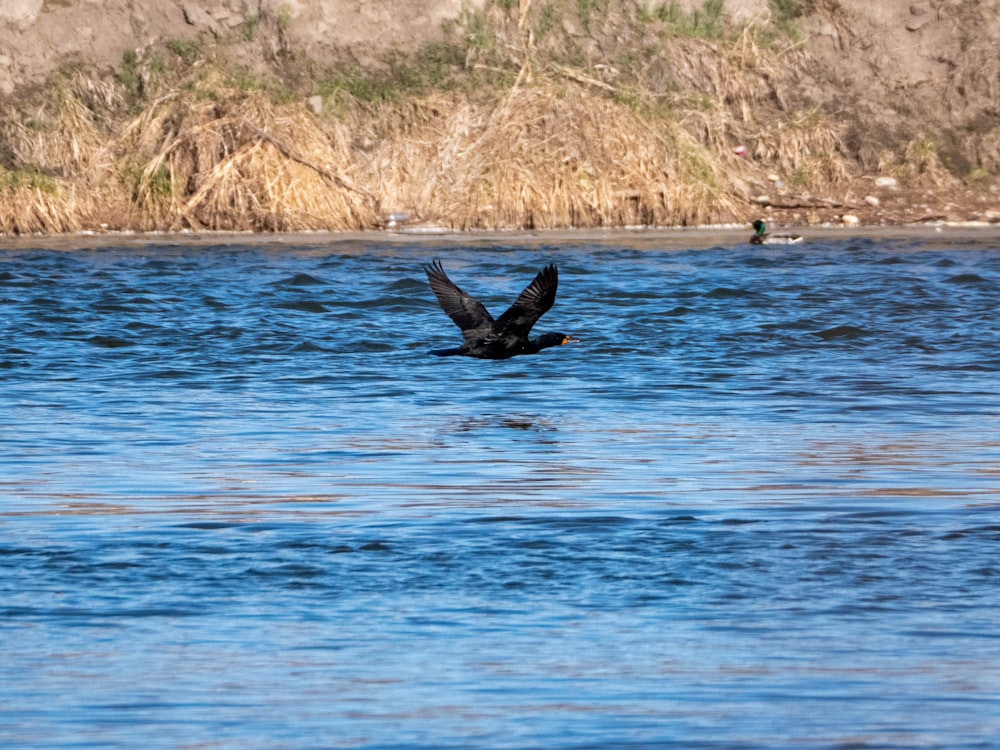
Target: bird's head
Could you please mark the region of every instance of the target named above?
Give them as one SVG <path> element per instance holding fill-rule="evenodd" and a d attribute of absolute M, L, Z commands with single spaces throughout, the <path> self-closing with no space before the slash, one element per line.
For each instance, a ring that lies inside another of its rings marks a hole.
<path fill-rule="evenodd" d="M 766 226 L 764 221 L 757 219 L 752 222 L 752 226 L 758 236 L 763 236 L 766 231 Z"/>
<path fill-rule="evenodd" d="M 537 344 L 539 349 L 549 348 L 548 347 L 565 345 L 570 343 L 579 342 L 580 340 L 572 336 L 562 333 L 551 332 L 540 335 L 537 339 Z"/>

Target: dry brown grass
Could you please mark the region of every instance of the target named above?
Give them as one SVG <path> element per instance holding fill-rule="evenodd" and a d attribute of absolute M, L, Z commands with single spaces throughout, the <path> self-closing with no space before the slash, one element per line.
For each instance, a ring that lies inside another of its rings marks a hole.
<path fill-rule="evenodd" d="M 393 118 L 399 123 L 381 144 L 371 164 L 384 203 L 461 228 L 530 228 L 618 226 L 636 224 L 689 224 L 718 220 L 733 214 L 737 205 L 716 159 L 681 129 L 671 122 L 648 123 L 627 106 L 537 77 L 532 85 L 517 86 L 492 105 L 434 98 L 408 107 L 408 116 L 396 112 Z"/>
<path fill-rule="evenodd" d="M 84 75 L 77 75 L 69 79 L 59 79 L 38 106 L 21 117 L 10 111 L 6 112 L 0 133 L 15 162 L 48 173 L 76 179 L 87 179 L 108 160 L 107 140 L 95 111 L 88 107 L 84 99 L 99 87 Z"/>
<path fill-rule="evenodd" d="M 735 41 L 710 41 L 695 39 L 677 39 L 666 48 L 671 72 L 681 92 L 707 95 L 718 104 L 727 108 L 742 122 L 753 122 L 762 107 L 769 110 L 786 108 L 786 82 L 801 63 L 803 56 L 797 47 L 778 48 L 761 46 L 750 24 Z"/>
<path fill-rule="evenodd" d="M 969 139 L 969 147 L 974 161 L 980 170 L 993 174 L 1000 174 L 1000 124 L 984 133 L 973 134 Z"/>
<path fill-rule="evenodd" d="M 382 212 L 401 211 L 457 228 L 535 228 L 698 224 L 739 219 L 747 166 L 732 156 L 732 144 L 749 137 L 760 160 L 794 170 L 816 170 L 809 182 L 838 178 L 835 162 L 820 162 L 817 153 L 838 154 L 836 136 L 817 115 L 789 114 L 768 129 L 749 135 L 759 121 L 754 101 L 775 96 L 752 71 L 763 53 L 745 38 L 729 48 L 730 57 L 705 61 L 694 45 L 684 44 L 677 54 L 687 62 L 678 69 L 712 96 L 703 109 L 646 110 L 621 102 L 570 69 L 556 68 L 553 74 L 537 72 L 494 98 L 442 91 L 376 106 L 350 102 L 343 119 L 318 118 L 299 103 L 277 104 L 264 93 L 233 90 L 216 81 L 209 88 L 175 87 L 125 122 L 111 140 L 96 127 L 94 99 L 113 104 L 113 91 L 78 87 L 42 138 L 24 124 L 17 131 L 18 159 L 44 165 L 64 163 L 94 201 L 89 205 L 69 202 L 77 212 L 74 222 L 52 226 L 100 225 L 141 230 L 203 229 L 237 231 L 355 230 L 379 226 Z"/>
<path fill-rule="evenodd" d="M 113 87 L 76 78 L 30 113 L 4 118 L 3 140 L 13 163 L 25 166 L 17 174 L 53 175 L 43 186 L 25 179 L 1 181 L 0 232 L 66 232 L 85 226 L 145 230 L 205 229 L 239 231 L 291 231 L 372 228 L 379 223 L 378 199 L 350 177 L 354 166 L 350 134 L 344 125 L 321 121 L 299 103 L 277 104 L 261 92 L 235 91 L 216 84 L 207 97 L 204 89 L 181 85 L 151 103 L 137 115 L 110 129 L 99 126 L 100 107 L 122 107 Z"/>
<path fill-rule="evenodd" d="M 0 234 L 64 233 L 80 229 L 95 204 L 96 176 L 109 160 L 106 137 L 102 133 L 98 116 L 84 101 L 84 97 L 99 96 L 100 85 L 81 75 L 59 78 L 34 107 L 21 114 L 9 107 L 0 119 L 0 137 L 10 168 L 0 167 Z"/>
<path fill-rule="evenodd" d="M 740 194 L 747 194 L 742 185 L 745 181 L 760 181 L 762 174 L 773 172 L 781 175 L 787 183 L 810 189 L 821 189 L 842 184 L 850 177 L 851 167 L 843 149 L 843 125 L 817 109 L 797 109 L 790 105 L 789 82 L 805 63 L 805 54 L 796 46 L 762 46 L 756 27 L 751 23 L 734 39 L 710 40 L 682 38 L 674 40 L 664 51 L 664 64 L 670 75 L 669 87 L 659 83 L 658 88 L 670 90 L 662 97 L 669 102 L 671 117 L 681 123 L 697 142 L 714 154 L 714 158 L 725 162 L 729 180 Z M 752 158 L 746 162 L 729 159 L 736 146 L 744 146 Z"/>
<path fill-rule="evenodd" d="M 449 201 L 443 197 L 452 194 L 459 178 L 459 159 L 474 131 L 481 126 L 482 111 L 459 94 L 436 93 L 398 103 L 386 103 L 374 108 L 358 106 L 353 110 L 347 126 L 353 135 L 353 153 L 360 181 L 379 197 L 381 206 L 386 212 L 403 211 L 419 218 L 454 224 L 443 211 Z"/>
<path fill-rule="evenodd" d="M 344 230 L 376 226 L 379 203 L 369 191 L 353 182 L 348 134 L 341 128 L 323 128 L 317 118 L 300 104 L 278 105 L 261 93 L 219 91 L 214 101 L 175 96 L 165 97 L 130 122 L 125 129 L 119 148 L 122 158 L 136 175 L 131 208 L 133 221 L 146 228 L 157 227 L 252 231 Z"/>
<path fill-rule="evenodd" d="M 784 106 L 784 81 L 802 58 L 798 49 L 763 48 L 750 27 L 734 39 L 709 40 L 678 37 L 632 68 L 629 78 L 635 96 L 623 95 L 614 76 L 604 75 L 608 67 L 576 68 L 551 59 L 549 47 L 535 49 L 530 35 L 518 54 L 510 26 L 493 23 L 501 31 L 494 44 L 522 66 L 516 84 L 498 100 L 486 104 L 432 97 L 396 110 L 386 119 L 404 121 L 386 132 L 374 157 L 372 186 L 377 184 L 386 204 L 463 228 L 496 227 L 618 226 L 632 224 L 687 224 L 740 219 L 740 196 L 746 194 L 749 164 L 733 157 L 734 146 L 749 142 Z M 800 137 L 783 153 L 780 167 L 802 169 L 810 156 L 816 161 L 831 144 L 821 138 L 830 131 L 798 129 Z M 809 168 L 837 180 L 840 152 L 833 147 L 827 164 Z M 529 3 L 520 3 L 519 20 L 524 20 Z M 608 11 L 617 36 L 625 32 Z M 629 41 L 638 48 L 651 39 Z M 607 44 L 621 43 L 600 37 L 607 53 Z"/>
<path fill-rule="evenodd" d="M 467 211 L 481 212 L 497 225 L 518 224 L 540 227 L 577 226 L 616 226 L 632 224 L 689 224 L 720 220 L 735 207 L 711 155 L 672 122 L 659 122 L 657 127 L 639 117 L 632 109 L 607 99 L 590 97 L 573 88 L 562 92 L 550 86 L 513 91 L 481 134 L 475 151 L 469 151 L 463 167 L 464 187 L 474 199 Z M 465 221 L 482 220 L 474 213 Z"/>
<path fill-rule="evenodd" d="M 56 234 L 76 231 L 80 228 L 79 217 L 86 209 L 77 198 L 77 193 L 71 186 L 35 173 L 13 172 L 0 168 L 0 234 L 26 235 L 31 234 Z"/>
<path fill-rule="evenodd" d="M 926 134 L 911 140 L 907 145 L 901 162 L 889 170 L 891 174 L 912 187 L 947 187 L 956 185 L 958 181 L 955 177 L 943 164 L 940 157 L 937 141 L 931 136 Z"/>
<path fill-rule="evenodd" d="M 815 188 L 843 182 L 849 178 L 849 171 L 843 153 L 841 127 L 818 109 L 793 112 L 749 136 L 753 157 L 805 187 Z"/>

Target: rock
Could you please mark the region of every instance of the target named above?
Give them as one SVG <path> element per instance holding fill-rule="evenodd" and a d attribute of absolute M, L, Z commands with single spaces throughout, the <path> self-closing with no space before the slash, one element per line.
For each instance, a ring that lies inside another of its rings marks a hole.
<path fill-rule="evenodd" d="M 883 176 L 875 178 L 875 186 L 881 188 L 888 188 L 895 189 L 898 185 L 898 181 L 892 177 Z"/>
<path fill-rule="evenodd" d="M 410 214 L 406 212 L 392 212 L 384 215 L 384 224 L 390 228 L 409 223 L 412 218 Z"/>
<path fill-rule="evenodd" d="M 909 8 L 911 15 L 918 16 L 926 15 L 929 11 L 930 7 L 928 2 L 913 3 Z"/>
<path fill-rule="evenodd" d="M 217 35 L 220 33 L 221 29 L 219 24 L 208 12 L 198 5 L 191 3 L 185 3 L 182 10 L 185 20 L 188 24 L 200 29 L 206 29 Z"/>
<path fill-rule="evenodd" d="M 869 195 L 864 198 L 864 202 L 871 206 L 876 207 L 880 205 L 880 200 L 875 196 Z"/>
<path fill-rule="evenodd" d="M 841 222 L 846 226 L 856 226 L 860 225 L 860 219 L 856 216 L 852 214 L 845 214 L 841 216 Z"/>
<path fill-rule="evenodd" d="M 318 115 L 322 114 L 323 106 L 323 98 L 319 95 L 315 95 L 307 98 L 306 101 L 306 105 L 314 114 Z"/>
<path fill-rule="evenodd" d="M 742 26 L 760 18 L 764 14 L 768 12 L 768 0 L 729 0 L 724 3 L 726 16 L 731 20 Z M 689 0 L 680 2 L 680 7 L 689 13 L 696 12 L 704 5 L 703 0 Z M 672 3 L 654 2 L 647 0 L 647 7 L 669 5 Z M 676 0 L 673 0 L 673 4 L 677 4 Z"/>
<path fill-rule="evenodd" d="M 906 29 L 911 32 L 916 32 L 931 22 L 932 18 L 929 16 L 918 16 L 908 21 L 905 25 Z"/>
<path fill-rule="evenodd" d="M 581 36 L 582 32 L 570 18 L 564 18 L 561 25 L 564 32 L 567 36 L 574 37 Z"/>
<path fill-rule="evenodd" d="M 760 205 L 770 205 L 770 200 L 769 195 L 763 194 L 759 195 L 751 196 L 750 201 L 753 203 Z"/>
<path fill-rule="evenodd" d="M 0 5 L 0 23 L 7 22 L 20 31 L 27 29 L 36 22 L 44 4 L 44 0 L 4 0 Z"/>

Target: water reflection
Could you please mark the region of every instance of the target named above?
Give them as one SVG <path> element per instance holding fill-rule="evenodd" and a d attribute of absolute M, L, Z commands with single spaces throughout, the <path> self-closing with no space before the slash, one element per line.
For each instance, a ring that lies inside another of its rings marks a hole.
<path fill-rule="evenodd" d="M 485 430 L 506 429 L 528 431 L 536 433 L 554 433 L 558 431 L 552 422 L 546 417 L 533 414 L 520 414 L 512 416 L 503 416 L 467 417 L 458 421 L 452 432 L 458 433 L 465 432 L 477 432 Z"/>

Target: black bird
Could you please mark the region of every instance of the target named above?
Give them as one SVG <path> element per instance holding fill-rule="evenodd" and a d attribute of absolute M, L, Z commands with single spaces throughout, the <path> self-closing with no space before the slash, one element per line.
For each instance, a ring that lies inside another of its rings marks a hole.
<path fill-rule="evenodd" d="M 557 292 L 558 277 L 556 265 L 550 264 L 541 270 L 508 310 L 495 320 L 480 302 L 463 291 L 450 280 L 439 261 L 435 260 L 424 267 L 430 286 L 444 311 L 461 330 L 464 340 L 460 347 L 433 351 L 438 356 L 460 355 L 488 359 L 504 359 L 523 354 L 534 354 L 546 348 L 578 341 L 578 339 L 562 333 L 546 333 L 534 338 L 528 338 L 531 329 L 541 316 L 553 306 Z"/>

